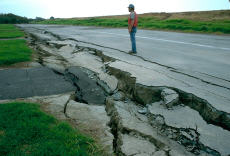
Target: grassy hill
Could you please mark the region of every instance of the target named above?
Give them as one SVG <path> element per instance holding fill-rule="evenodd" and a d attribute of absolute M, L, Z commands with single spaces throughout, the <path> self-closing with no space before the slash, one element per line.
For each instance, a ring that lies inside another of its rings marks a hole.
<path fill-rule="evenodd" d="M 196 20 L 203 21 L 207 21 L 224 20 L 230 20 L 230 10 L 216 10 L 214 11 L 203 11 L 185 12 L 167 13 L 166 12 L 156 13 L 149 13 L 139 14 L 139 17 L 143 17 L 145 18 L 150 17 L 154 17 L 161 20 L 179 19 Z M 106 16 L 95 17 L 98 18 L 106 19 L 111 18 L 127 18 L 128 14 L 126 15 Z M 77 19 L 84 19 L 82 18 L 74 18 Z"/>
<path fill-rule="evenodd" d="M 217 11 L 212 11 L 190 12 L 168 13 L 151 13 L 139 14 L 139 23 L 138 27 L 142 29 L 161 30 L 173 31 L 188 32 L 208 33 L 223 34 L 230 34 L 230 10 L 221 10 Z M 40 22 L 36 23 L 43 24 L 57 24 L 76 25 L 91 26 L 114 27 L 127 27 L 127 22 L 128 14 L 126 15 L 109 16 L 93 17 L 83 18 L 79 18 L 59 19 L 47 20 Z"/>

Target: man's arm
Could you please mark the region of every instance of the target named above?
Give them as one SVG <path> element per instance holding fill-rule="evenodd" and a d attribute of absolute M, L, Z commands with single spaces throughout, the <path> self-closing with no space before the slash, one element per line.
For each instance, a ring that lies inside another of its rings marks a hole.
<path fill-rule="evenodd" d="M 132 11 L 130 15 L 131 21 L 131 25 L 130 23 L 128 27 L 129 33 L 131 33 L 133 25 L 134 25 L 135 17 L 135 13 L 133 12 Z"/>
<path fill-rule="evenodd" d="M 131 25 L 130 23 L 128 27 L 129 33 L 131 33 L 133 25 L 134 25 L 134 19 L 131 20 Z"/>

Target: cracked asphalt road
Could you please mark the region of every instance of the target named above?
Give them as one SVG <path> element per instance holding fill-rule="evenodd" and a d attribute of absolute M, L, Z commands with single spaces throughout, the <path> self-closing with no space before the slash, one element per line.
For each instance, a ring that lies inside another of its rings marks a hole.
<path fill-rule="evenodd" d="M 60 40 L 70 40 L 82 46 L 94 48 L 102 51 L 106 55 L 116 59 L 117 61 L 109 65 L 131 73 L 135 77 L 137 78 L 137 82 L 149 86 L 166 86 L 176 88 L 195 95 L 206 100 L 216 108 L 222 111 L 230 112 L 230 108 L 227 107 L 230 101 L 229 95 L 230 93 L 230 64 L 229 60 L 230 56 L 230 37 L 226 36 L 191 34 L 180 33 L 143 30 L 139 30 L 137 34 L 137 40 L 138 54 L 133 56 L 126 54 L 130 48 L 130 42 L 128 33 L 126 29 L 115 29 L 88 27 L 76 26 L 52 25 L 30 25 L 19 25 L 24 30 L 47 40 L 54 40 L 57 35 Z"/>
<path fill-rule="evenodd" d="M 196 34 L 169 32 L 154 31 L 144 30 L 138 30 L 136 35 L 138 56 L 140 56 L 149 61 L 158 63 L 162 65 L 168 66 L 176 69 L 196 76 L 200 74 L 212 76 L 216 78 L 230 82 L 230 71 L 229 73 L 230 65 L 230 36 L 224 36 Z M 126 29 L 111 29 L 90 27 L 70 26 L 57 26 L 37 25 L 33 25 L 32 27 L 41 29 L 49 31 L 55 34 L 59 35 L 63 38 L 71 38 L 82 41 L 93 43 L 99 45 L 116 49 L 127 52 L 130 50 L 130 44 L 129 35 Z"/>
<path fill-rule="evenodd" d="M 169 125 L 180 119 L 184 120 L 177 123 L 180 128 L 187 127 L 197 129 L 197 124 L 200 137 L 201 144 L 217 151 L 224 155 L 229 155 L 229 149 L 223 145 L 229 145 L 229 118 L 230 86 L 228 72 L 228 45 L 229 37 L 210 35 L 198 35 L 150 31 L 145 31 L 137 36 L 139 48 L 142 47 L 143 51 L 131 56 L 127 52 L 130 47 L 129 37 L 125 29 L 108 29 L 89 27 L 61 26 L 52 25 L 19 25 L 34 39 L 28 39 L 33 43 L 37 49 L 41 50 L 39 53 L 43 58 L 39 61 L 43 64 L 59 71 L 61 68 L 57 65 L 67 65 L 80 66 L 96 72 L 98 76 L 102 73 L 116 75 L 120 78 L 121 72 L 125 72 L 123 76 L 128 80 L 123 82 L 124 84 L 119 86 L 121 90 L 127 92 L 126 85 L 134 85 L 127 83 L 135 78 L 135 84 L 136 91 L 143 90 L 147 92 L 140 92 L 139 95 L 148 95 L 147 87 L 154 88 L 164 87 L 173 89 L 178 92 L 182 102 L 181 109 L 185 106 L 191 114 L 183 113 L 183 109 L 177 110 L 183 114 L 176 113 L 177 109 L 173 108 L 172 116 L 179 118 L 166 123 Z M 101 62 L 105 56 L 113 58 L 106 62 Z M 157 111 L 155 114 L 164 113 L 165 108 Z M 142 125 L 133 127 L 141 127 L 138 131 L 142 132 Z M 207 49 L 206 53 L 202 53 L 202 49 Z M 124 115 L 124 111 L 119 115 Z M 45 53 L 52 55 L 43 55 Z M 130 79 L 126 74 L 130 75 Z M 167 119 L 167 115 L 163 116 Z M 206 151 L 206 147 L 202 150 Z M 108 69 L 108 73 L 103 73 L 107 71 Z M 121 104 L 125 106 L 128 104 Z M 213 122 L 209 123 L 211 119 Z M 185 114 L 188 118 L 184 117 Z"/>

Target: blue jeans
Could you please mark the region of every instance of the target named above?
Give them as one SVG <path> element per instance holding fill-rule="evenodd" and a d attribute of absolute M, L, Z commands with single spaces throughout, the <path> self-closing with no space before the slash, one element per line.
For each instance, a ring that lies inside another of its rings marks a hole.
<path fill-rule="evenodd" d="M 130 32 L 130 37 L 132 48 L 132 52 L 136 53 L 137 52 L 136 49 L 136 42 L 135 35 L 137 31 L 137 28 L 135 27 L 133 27 L 131 33 Z"/>

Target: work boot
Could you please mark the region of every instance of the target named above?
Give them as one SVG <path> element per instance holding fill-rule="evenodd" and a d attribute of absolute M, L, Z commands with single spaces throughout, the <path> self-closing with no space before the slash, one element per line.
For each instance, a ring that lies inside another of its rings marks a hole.
<path fill-rule="evenodd" d="M 136 54 L 138 52 L 129 51 L 129 54 Z"/>

